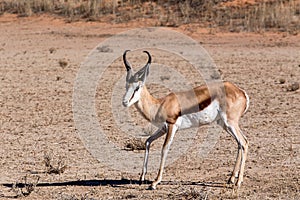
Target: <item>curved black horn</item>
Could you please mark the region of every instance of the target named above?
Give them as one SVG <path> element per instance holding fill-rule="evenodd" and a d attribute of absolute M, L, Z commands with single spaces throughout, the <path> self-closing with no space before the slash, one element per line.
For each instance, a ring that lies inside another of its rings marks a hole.
<path fill-rule="evenodd" d="M 148 61 L 146 65 L 152 64 L 151 63 L 152 59 L 150 53 L 147 51 L 142 51 L 148 55 Z"/>
<path fill-rule="evenodd" d="M 126 58 L 126 53 L 131 50 L 126 50 L 123 54 L 123 61 L 128 72 L 130 69 L 131 71 L 131 67 L 129 63 Z"/>

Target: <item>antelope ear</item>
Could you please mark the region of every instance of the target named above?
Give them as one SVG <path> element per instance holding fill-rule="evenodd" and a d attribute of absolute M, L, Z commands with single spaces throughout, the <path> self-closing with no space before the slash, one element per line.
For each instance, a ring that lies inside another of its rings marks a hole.
<path fill-rule="evenodd" d="M 146 80 L 146 78 L 149 74 L 149 66 L 151 65 L 148 65 L 146 66 L 141 69 L 135 74 L 137 80 L 138 79 L 140 81 L 145 82 Z"/>

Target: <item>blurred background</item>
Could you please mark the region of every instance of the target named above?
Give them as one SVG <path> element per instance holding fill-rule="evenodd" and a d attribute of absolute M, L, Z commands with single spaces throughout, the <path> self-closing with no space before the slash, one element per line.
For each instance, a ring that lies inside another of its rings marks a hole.
<path fill-rule="evenodd" d="M 6 12 L 17 14 L 22 17 L 30 16 L 36 14 L 47 13 L 64 17 L 68 22 L 72 22 L 80 20 L 109 22 L 116 23 L 125 23 L 131 21 L 145 21 L 152 26 L 165 26 L 176 27 L 184 24 L 197 23 L 201 27 L 208 28 L 216 28 L 233 32 L 248 31 L 246 32 L 276 31 L 289 32 L 295 35 L 300 28 L 300 0 L 181 0 L 87 0 L 0 0 L 0 15 Z"/>

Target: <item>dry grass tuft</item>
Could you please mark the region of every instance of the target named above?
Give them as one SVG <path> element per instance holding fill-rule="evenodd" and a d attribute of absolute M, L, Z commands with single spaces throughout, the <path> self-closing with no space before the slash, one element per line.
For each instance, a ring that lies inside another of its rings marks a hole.
<path fill-rule="evenodd" d="M 209 199 L 208 194 L 208 192 L 203 190 L 196 190 L 195 188 L 191 188 L 186 190 L 185 190 L 177 194 L 173 194 L 169 195 L 170 199 L 174 199 L 187 200 L 207 200 Z"/>
<path fill-rule="evenodd" d="M 131 151 L 138 150 L 145 150 L 146 148 L 145 144 L 142 140 L 138 139 L 130 139 L 126 142 L 125 146 L 125 150 Z"/>
<path fill-rule="evenodd" d="M 294 34 L 300 29 L 300 16 L 297 11 L 300 5 L 300 2 L 295 0 L 280 0 L 278 1 L 263 1 L 262 3 L 244 8 L 239 8 L 234 12 L 235 18 L 231 18 L 231 23 L 230 25 L 232 29 L 238 28 L 243 31 L 267 31 L 271 30 L 288 31 Z"/>
<path fill-rule="evenodd" d="M 45 165 L 46 169 L 46 173 L 51 174 L 60 174 L 64 172 L 66 170 L 67 166 L 64 162 L 60 156 L 59 157 L 57 161 L 54 161 L 51 155 L 49 154 L 45 154 L 44 157 L 44 161 L 43 161 Z"/>
<path fill-rule="evenodd" d="M 68 61 L 65 59 L 60 59 L 59 62 L 60 67 L 64 68 L 68 66 Z"/>
<path fill-rule="evenodd" d="M 71 0 L 67 1 L 55 0 L 2 0 L 0 3 L 0 13 L 6 12 L 13 13 L 17 14 L 22 17 L 30 16 L 35 13 L 52 13 L 71 18 L 71 19 L 80 18 L 87 18 L 91 20 L 96 19 L 102 15 L 102 14 L 113 13 L 116 6 L 116 1 L 100 0 Z"/>
<path fill-rule="evenodd" d="M 12 189 L 12 191 L 17 195 L 13 197 L 16 198 L 17 198 L 29 196 L 35 189 L 37 184 L 38 184 L 40 177 L 38 176 L 31 177 L 31 179 L 33 180 L 29 181 L 29 177 L 27 175 L 23 177 L 21 182 L 17 182 L 13 184 Z"/>
<path fill-rule="evenodd" d="M 58 195 L 57 198 L 57 199 L 64 200 L 97 200 L 95 199 L 91 197 L 90 198 L 88 194 L 85 194 L 79 195 L 73 194 L 71 195 L 62 193 Z"/>
<path fill-rule="evenodd" d="M 179 0 L 153 1 L 148 0 L 140 1 L 136 1 L 130 0 L 126 1 L 118 0 L 70 0 L 66 1 L 56 0 L 0 0 L 0 14 L 5 12 L 14 13 L 24 17 L 37 13 L 50 13 L 66 17 L 69 22 L 85 19 L 88 21 L 94 21 L 101 20 L 118 23 L 143 18 L 150 18 L 156 21 L 156 25 L 161 26 L 177 26 L 187 23 L 198 23 L 205 27 L 219 27 L 233 32 L 246 31 L 252 31 L 257 32 L 273 30 L 285 31 L 295 35 L 300 31 L 300 0 L 274 0 L 256 1 L 253 4 L 241 3 L 243 1 L 231 1 L 217 0 L 213 1 L 197 0 L 191 0 L 177 1 Z"/>

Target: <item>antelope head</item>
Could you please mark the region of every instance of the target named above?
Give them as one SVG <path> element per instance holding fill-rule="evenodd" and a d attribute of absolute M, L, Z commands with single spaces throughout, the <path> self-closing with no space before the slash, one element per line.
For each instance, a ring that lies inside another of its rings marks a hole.
<path fill-rule="evenodd" d="M 123 55 L 123 60 L 127 71 L 126 82 L 126 90 L 125 94 L 123 98 L 123 104 L 125 107 L 129 107 L 135 103 L 139 101 L 146 79 L 149 73 L 149 69 L 151 62 L 151 56 L 149 52 L 148 51 L 144 51 L 148 56 L 148 61 L 146 65 L 137 72 L 135 73 L 134 74 L 132 68 L 126 58 L 126 53 L 130 50 L 126 50 Z"/>

